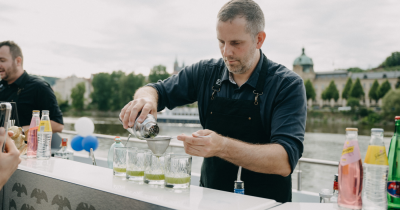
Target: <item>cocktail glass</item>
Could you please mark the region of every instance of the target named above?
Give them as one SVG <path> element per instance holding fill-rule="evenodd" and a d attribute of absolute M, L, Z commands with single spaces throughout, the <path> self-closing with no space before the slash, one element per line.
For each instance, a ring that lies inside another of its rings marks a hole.
<path fill-rule="evenodd" d="M 128 148 L 127 153 L 127 165 L 126 176 L 127 180 L 137 181 L 139 182 L 143 182 L 144 174 L 146 159 L 146 155 L 147 151 L 143 150 L 131 149 Z"/>
<path fill-rule="evenodd" d="M 171 154 L 170 157 L 165 160 L 166 164 L 165 169 L 165 188 L 182 189 L 186 189 L 190 188 L 191 172 L 192 160 L 192 156 L 185 154 Z"/>
<path fill-rule="evenodd" d="M 113 168 L 113 174 L 116 176 L 126 176 L 126 168 L 127 152 L 127 148 L 125 147 L 115 147 L 114 149 Z"/>
<path fill-rule="evenodd" d="M 156 156 L 152 153 L 146 153 L 146 167 L 144 173 L 144 181 L 146 184 L 155 185 L 164 185 L 164 181 L 165 177 L 164 172 L 164 155 L 160 156 Z"/>

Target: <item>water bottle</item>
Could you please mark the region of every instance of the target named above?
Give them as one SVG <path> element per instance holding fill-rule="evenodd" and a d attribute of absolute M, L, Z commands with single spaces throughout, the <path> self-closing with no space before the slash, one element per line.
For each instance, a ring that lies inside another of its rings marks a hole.
<path fill-rule="evenodd" d="M 112 144 L 109 150 L 108 155 L 107 161 L 108 163 L 108 168 L 113 169 L 113 164 L 114 148 L 117 147 L 124 147 L 124 146 L 121 142 L 121 138 L 118 136 L 117 135 L 114 139 L 115 142 Z"/>
<path fill-rule="evenodd" d="M 371 131 L 371 137 L 364 162 L 364 178 L 362 198 L 363 204 L 363 209 L 370 210 L 383 210 L 387 209 L 386 181 L 388 172 L 388 161 L 384 144 L 383 139 L 383 129 L 377 128 L 372 128 Z"/>
<path fill-rule="evenodd" d="M 47 110 L 43 110 L 42 113 L 42 118 L 41 118 L 38 130 L 38 140 L 37 153 L 36 155 L 37 159 L 50 159 L 51 155 L 51 148 L 52 130 L 49 115 L 49 111 Z"/>
<path fill-rule="evenodd" d="M 62 138 L 62 145 L 61 145 L 62 147 L 59 151 L 55 152 L 54 157 L 57 158 L 65 159 L 69 160 L 73 160 L 73 152 L 69 150 L 68 149 L 67 145 L 68 139 L 66 138 Z"/>
<path fill-rule="evenodd" d="M 39 125 L 40 123 L 40 111 L 34 110 L 33 111 L 32 117 L 29 129 L 28 136 L 27 145 L 28 143 L 27 156 L 29 158 L 36 158 L 37 148 L 38 139 L 37 138 Z"/>

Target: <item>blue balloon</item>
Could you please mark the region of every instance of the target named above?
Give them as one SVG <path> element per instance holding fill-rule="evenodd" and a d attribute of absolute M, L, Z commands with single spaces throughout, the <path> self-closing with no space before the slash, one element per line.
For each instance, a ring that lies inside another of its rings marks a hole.
<path fill-rule="evenodd" d="M 90 152 L 90 148 L 93 148 L 93 150 L 96 150 L 98 146 L 98 141 L 96 137 L 94 136 L 88 135 L 90 136 L 86 136 L 82 141 L 82 145 L 85 150 L 89 152 Z"/>
<path fill-rule="evenodd" d="M 71 144 L 72 149 L 76 150 L 74 151 L 79 151 L 83 150 L 82 141 L 85 138 L 79 135 L 78 135 L 76 136 L 72 139 Z"/>

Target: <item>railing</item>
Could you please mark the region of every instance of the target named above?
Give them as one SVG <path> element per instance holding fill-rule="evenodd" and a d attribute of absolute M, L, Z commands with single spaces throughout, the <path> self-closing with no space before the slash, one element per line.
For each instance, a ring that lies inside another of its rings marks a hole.
<path fill-rule="evenodd" d="M 294 172 L 297 172 L 297 190 L 301 192 L 301 175 L 302 173 L 301 168 L 301 164 L 304 163 L 322 165 L 330 166 L 334 166 L 338 167 L 339 166 L 339 162 L 335 161 L 321 160 L 317 159 L 305 158 L 300 158 L 297 165 L 297 170 Z M 115 136 L 100 134 L 92 134 L 95 136 L 99 138 L 114 140 Z M 183 148 L 183 143 L 179 142 L 172 142 L 171 141 L 170 146 Z M 74 131 L 63 130 L 62 133 L 70 135 L 76 135 L 78 134 Z M 130 142 L 145 143 L 145 141 L 134 138 L 130 138 Z M 126 141 L 128 137 L 121 137 L 121 140 Z"/>

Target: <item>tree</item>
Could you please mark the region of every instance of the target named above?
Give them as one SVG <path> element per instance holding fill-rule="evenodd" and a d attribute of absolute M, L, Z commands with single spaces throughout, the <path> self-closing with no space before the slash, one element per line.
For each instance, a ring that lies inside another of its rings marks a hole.
<path fill-rule="evenodd" d="M 381 64 L 381 67 L 388 67 L 399 66 L 400 64 L 400 52 L 394 52 L 390 55 L 392 56 L 387 57 L 385 61 Z"/>
<path fill-rule="evenodd" d="M 371 88 L 368 94 L 369 98 L 375 100 L 376 102 L 377 104 L 379 99 L 380 99 L 378 93 L 379 84 L 377 80 L 375 80 L 371 87 Z"/>
<path fill-rule="evenodd" d="M 112 93 L 109 98 L 110 98 L 110 109 L 114 111 L 123 109 L 122 108 L 121 105 L 121 96 L 120 91 L 122 91 L 122 87 L 120 84 L 124 77 L 125 77 L 125 73 L 122 71 L 113 71 L 111 75 L 110 76 L 110 85 L 111 93 Z"/>
<path fill-rule="evenodd" d="M 354 73 L 358 72 L 362 72 L 366 71 L 362 69 L 357 67 L 354 67 L 347 69 L 347 72 L 354 72 Z"/>
<path fill-rule="evenodd" d="M 337 101 L 339 97 L 339 93 L 333 80 L 332 80 L 329 85 L 324 91 L 322 95 L 323 100 L 326 100 L 331 101 L 329 100 L 334 99 L 336 103 L 336 101 Z"/>
<path fill-rule="evenodd" d="M 85 83 L 83 82 L 79 83 L 71 90 L 72 107 L 77 110 L 83 110 L 84 106 L 84 93 L 86 92 Z"/>
<path fill-rule="evenodd" d="M 145 83 L 145 77 L 141 74 L 135 75 L 133 72 L 123 77 L 120 83 L 120 94 L 119 92 L 120 98 L 120 109 L 132 100 L 133 100 L 134 92 L 135 94 L 136 90 L 143 86 Z"/>
<path fill-rule="evenodd" d="M 400 89 L 394 89 L 396 90 L 391 90 L 384 96 L 382 100 L 382 105 L 383 103 L 382 109 L 385 115 L 392 120 L 394 116 L 399 115 L 400 111 Z"/>
<path fill-rule="evenodd" d="M 351 89 L 349 93 L 349 96 L 354 98 L 361 99 L 362 99 L 365 94 L 363 90 L 363 88 L 359 79 L 358 77 L 357 79 L 354 84 L 353 84 Z"/>
<path fill-rule="evenodd" d="M 353 107 L 352 108 L 352 110 L 355 110 L 355 107 L 359 107 L 360 106 L 359 99 L 355 98 L 349 97 L 347 101 L 347 106 Z"/>
<path fill-rule="evenodd" d="M 351 89 L 352 85 L 352 79 L 349 77 L 343 90 L 342 94 L 342 98 L 344 99 L 348 99 L 348 95 Z"/>
<path fill-rule="evenodd" d="M 111 92 L 110 81 L 110 74 L 106 73 L 101 73 L 94 75 L 92 82 L 93 90 L 93 92 L 91 93 L 92 103 L 94 105 L 100 110 L 102 111 L 106 111 L 110 110 L 110 96 L 114 93 Z"/>
<path fill-rule="evenodd" d="M 166 71 L 166 67 L 162 65 L 157 65 L 159 66 L 154 66 L 151 70 L 148 79 L 150 83 L 154 83 L 160 80 L 163 80 L 169 77 L 171 75 Z"/>
<path fill-rule="evenodd" d="M 316 94 L 313 86 L 310 80 L 309 79 L 305 82 L 305 86 L 307 101 L 310 99 L 315 100 L 315 98 Z"/>
<path fill-rule="evenodd" d="M 383 82 L 379 88 L 378 87 L 377 94 L 379 98 L 383 98 L 387 92 L 391 89 L 391 86 L 388 80 L 387 79 L 384 83 Z"/>
<path fill-rule="evenodd" d="M 68 100 L 63 100 L 61 94 L 57 92 L 54 92 L 54 93 L 56 97 L 57 102 L 59 107 L 62 112 L 66 112 L 67 111 L 69 107 Z"/>

